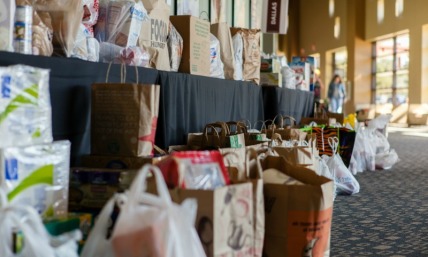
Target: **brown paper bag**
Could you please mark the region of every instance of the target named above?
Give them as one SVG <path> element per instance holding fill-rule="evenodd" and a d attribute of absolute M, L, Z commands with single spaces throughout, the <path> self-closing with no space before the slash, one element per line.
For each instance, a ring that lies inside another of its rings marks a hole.
<path fill-rule="evenodd" d="M 267 129 L 262 130 L 262 132 L 266 133 L 267 137 L 271 139 L 272 139 L 274 134 L 278 134 L 281 136 L 281 140 L 294 140 L 301 141 L 305 140 L 307 133 L 303 131 L 296 127 L 296 121 L 293 117 L 289 116 L 283 116 L 279 114 L 275 118 Z M 280 123 L 278 127 L 275 123 L 276 118 L 280 118 Z M 285 120 L 289 120 L 290 125 L 285 125 Z"/>
<path fill-rule="evenodd" d="M 263 170 L 274 168 L 295 179 L 305 184 L 303 185 L 264 184 L 264 188 L 266 217 L 266 228 L 264 250 L 264 255 L 272 257 L 284 257 L 307 256 L 320 257 L 329 256 L 329 247 L 333 205 L 334 182 L 325 177 L 319 176 L 311 170 L 302 167 L 294 166 L 286 162 L 285 158 L 279 157 L 269 156 L 262 162 Z"/>
<path fill-rule="evenodd" d="M 261 34 L 259 29 L 231 28 L 231 32 L 233 37 L 236 33 L 240 33 L 243 39 L 243 81 L 253 81 L 257 84 L 259 84 L 260 80 L 261 53 L 260 48 L 260 36 Z"/>
<path fill-rule="evenodd" d="M 159 101 L 160 87 L 156 85 L 128 84 L 122 84 L 107 83 L 92 85 L 91 152 L 95 155 L 147 156 L 152 154 L 153 150 L 159 110 Z"/>
<path fill-rule="evenodd" d="M 40 12 L 48 12 L 51 17 L 51 22 L 53 29 L 53 38 L 52 40 L 54 48 L 54 55 L 70 57 L 75 45 L 76 38 L 83 16 L 83 6 L 81 0 L 72 1 L 68 1 L 64 5 L 64 1 L 54 0 L 55 1 L 41 0 L 36 1 L 34 9 Z"/>
<path fill-rule="evenodd" d="M 236 78 L 234 73 L 235 66 L 234 51 L 232 38 L 229 25 L 225 22 L 220 23 L 211 24 L 211 33 L 218 39 L 220 43 L 220 47 L 221 59 L 224 65 L 224 71 L 225 79 L 235 80 Z"/>
<path fill-rule="evenodd" d="M 164 0 L 145 0 L 143 1 L 144 6 L 148 12 L 150 19 L 143 22 L 139 39 L 139 46 L 143 47 L 150 55 L 149 66 L 159 70 L 170 71 L 170 61 L 169 52 L 167 44 L 167 39 L 169 32 L 169 18 L 170 8 L 168 4 L 166 4 Z"/>
<path fill-rule="evenodd" d="M 195 226 L 205 251 L 208 257 L 233 256 L 250 256 L 253 251 L 253 214 L 252 183 L 244 183 L 242 184 L 232 185 L 214 190 L 201 190 L 175 189 L 170 191 L 173 201 L 180 203 L 189 198 L 195 198 L 198 202 L 198 208 Z"/>

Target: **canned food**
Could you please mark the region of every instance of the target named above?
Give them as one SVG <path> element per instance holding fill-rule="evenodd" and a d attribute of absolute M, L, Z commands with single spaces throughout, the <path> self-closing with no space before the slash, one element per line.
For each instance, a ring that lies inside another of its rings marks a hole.
<path fill-rule="evenodd" d="M 33 10 L 32 6 L 26 5 L 24 6 L 17 6 L 15 14 L 14 35 L 14 46 L 15 52 L 26 54 L 32 54 L 32 30 Z"/>

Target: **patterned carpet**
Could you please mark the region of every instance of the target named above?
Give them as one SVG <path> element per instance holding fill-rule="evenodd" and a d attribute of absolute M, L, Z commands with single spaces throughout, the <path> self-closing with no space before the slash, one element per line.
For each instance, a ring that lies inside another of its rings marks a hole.
<path fill-rule="evenodd" d="M 356 177 L 362 187 L 359 194 L 352 196 L 338 196 L 335 203 L 333 219 L 331 242 L 331 257 L 383 256 L 396 257 L 415 257 L 428 256 L 428 156 L 427 152 L 428 146 L 428 128 L 404 129 L 398 129 L 392 128 L 388 138 L 392 148 L 396 149 L 400 160 L 391 170 L 359 173 Z"/>

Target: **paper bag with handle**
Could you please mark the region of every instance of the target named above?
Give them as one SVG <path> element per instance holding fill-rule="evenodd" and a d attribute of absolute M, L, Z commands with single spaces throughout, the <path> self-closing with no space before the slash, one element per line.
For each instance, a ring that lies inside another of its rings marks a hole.
<path fill-rule="evenodd" d="M 268 138 L 272 138 L 272 136 L 276 133 L 280 135 L 281 135 L 282 140 L 293 140 L 300 141 L 305 140 L 307 133 L 303 131 L 296 127 L 296 121 L 293 117 L 289 116 L 284 116 L 280 114 L 278 114 L 274 119 L 269 127 L 262 132 L 266 133 Z M 278 127 L 277 127 L 275 123 L 276 119 L 278 119 L 279 117 L 280 123 Z M 286 125 L 284 122 L 288 120 L 290 124 Z"/>
<path fill-rule="evenodd" d="M 283 157 L 267 156 L 262 163 L 263 169 L 275 169 L 302 183 L 293 185 L 281 184 L 265 184 L 264 187 L 266 219 L 264 252 L 264 256 L 275 257 L 286 257 L 305 256 L 320 257 L 329 256 L 330 233 L 332 218 L 334 186 L 334 182 L 327 178 L 318 175 L 311 170 L 302 167 L 290 165 Z"/>
<path fill-rule="evenodd" d="M 122 83 L 109 83 L 106 77 L 106 83 L 98 83 L 92 85 L 92 103 L 91 126 L 91 154 L 125 156 L 145 156 L 152 155 L 157 124 L 157 119 L 159 111 L 159 101 L 160 89 L 159 85 L 149 84 L 129 83 L 125 83 L 126 78 L 122 77 Z M 126 69 L 124 65 L 121 69 Z"/>

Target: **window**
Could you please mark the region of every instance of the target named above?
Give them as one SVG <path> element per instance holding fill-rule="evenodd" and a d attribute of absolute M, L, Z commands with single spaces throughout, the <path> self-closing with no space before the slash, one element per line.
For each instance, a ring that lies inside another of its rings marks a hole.
<path fill-rule="evenodd" d="M 339 51 L 333 52 L 333 75 L 339 75 L 344 83 L 347 81 L 347 50 L 345 49 Z"/>
<path fill-rule="evenodd" d="M 373 43 L 372 54 L 372 103 L 377 104 L 392 104 L 395 106 L 408 102 L 408 86 L 409 74 L 408 70 L 409 64 L 409 34 L 403 34 L 398 36 L 378 41 Z"/>

